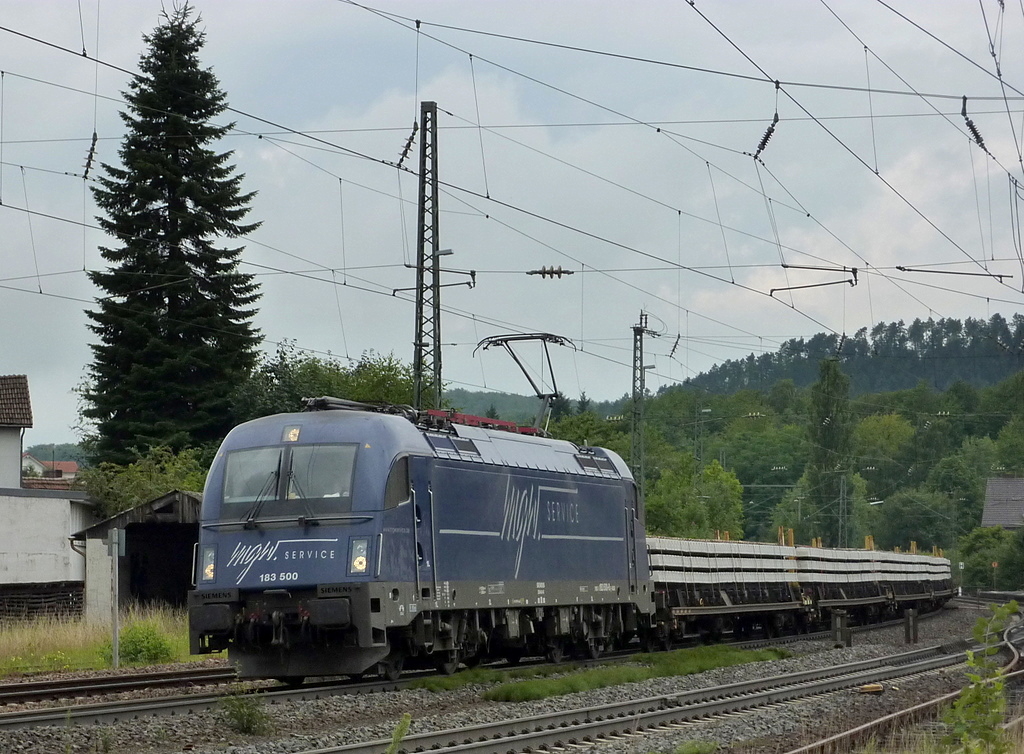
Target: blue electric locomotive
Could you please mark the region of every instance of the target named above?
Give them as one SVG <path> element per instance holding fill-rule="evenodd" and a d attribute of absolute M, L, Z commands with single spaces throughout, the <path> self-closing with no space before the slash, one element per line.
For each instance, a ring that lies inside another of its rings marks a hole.
<path fill-rule="evenodd" d="M 438 412 L 428 416 L 330 399 L 314 399 L 304 412 L 269 416 L 238 426 L 226 437 L 211 468 L 204 493 L 195 589 L 189 597 L 191 651 L 198 654 L 226 648 L 241 677 L 285 678 L 375 672 L 394 678 L 405 665 L 433 665 L 447 672 L 487 657 L 517 659 L 527 653 L 559 658 L 569 648 L 596 656 L 608 643 L 626 641 L 649 622 L 653 609 L 644 527 L 632 477 L 620 457 L 607 450 L 482 426 L 455 425 Z"/>

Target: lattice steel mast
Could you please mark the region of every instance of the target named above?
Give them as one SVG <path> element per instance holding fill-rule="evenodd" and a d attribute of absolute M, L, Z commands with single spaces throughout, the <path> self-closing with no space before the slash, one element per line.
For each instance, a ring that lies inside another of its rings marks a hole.
<path fill-rule="evenodd" d="M 421 102 L 418 219 L 417 261 L 416 268 L 416 329 L 414 343 L 414 408 L 441 408 L 441 367 L 439 225 L 437 158 L 437 107 L 435 102 Z"/>
<path fill-rule="evenodd" d="M 639 324 L 633 326 L 633 375 L 632 398 L 631 468 L 636 482 L 640 499 L 644 499 L 645 449 L 643 439 L 643 423 L 645 390 L 645 374 L 648 367 L 644 364 L 643 343 L 644 334 L 654 336 L 659 334 L 647 328 L 648 315 L 641 310 Z"/>

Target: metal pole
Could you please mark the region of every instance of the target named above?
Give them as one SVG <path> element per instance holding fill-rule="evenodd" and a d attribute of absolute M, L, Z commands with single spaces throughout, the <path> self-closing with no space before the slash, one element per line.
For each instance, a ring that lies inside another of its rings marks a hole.
<path fill-rule="evenodd" d="M 109 549 L 111 560 L 111 606 L 112 628 L 112 665 L 114 669 L 119 669 L 119 559 L 121 547 L 121 531 L 114 527 L 109 534 Z"/>

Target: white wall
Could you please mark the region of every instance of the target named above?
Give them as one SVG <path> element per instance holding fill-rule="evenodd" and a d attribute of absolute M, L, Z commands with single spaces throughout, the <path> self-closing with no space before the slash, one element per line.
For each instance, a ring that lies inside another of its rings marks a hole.
<path fill-rule="evenodd" d="M 21 484 L 21 476 L 22 430 L 18 428 L 12 428 L 0 427 L 0 489 L 7 488 L 19 488 Z"/>
<path fill-rule="evenodd" d="M 83 581 L 85 576 L 85 558 L 71 549 L 69 536 L 91 525 L 95 520 L 90 507 L 81 502 L 39 491 L 0 489 L 0 584 L 57 582 L 62 581 Z"/>

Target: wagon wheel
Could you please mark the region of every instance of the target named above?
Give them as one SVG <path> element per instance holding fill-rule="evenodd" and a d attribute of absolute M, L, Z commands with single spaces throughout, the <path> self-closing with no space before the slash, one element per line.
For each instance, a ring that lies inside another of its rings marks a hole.
<path fill-rule="evenodd" d="M 453 675 L 457 670 L 460 663 L 460 652 L 456 649 L 439 652 L 438 657 L 435 662 L 435 666 L 439 672 L 444 675 Z"/>
<path fill-rule="evenodd" d="M 603 649 L 602 642 L 597 639 L 590 638 L 586 640 L 585 651 L 587 659 L 596 660 L 601 654 Z"/>
<path fill-rule="evenodd" d="M 555 640 L 552 644 L 547 647 L 546 654 L 547 660 L 551 663 L 557 664 L 562 662 L 564 658 L 564 648 L 560 640 Z"/>
<path fill-rule="evenodd" d="M 642 652 L 649 653 L 656 651 L 659 647 L 654 631 L 654 629 L 646 629 L 641 632 L 640 639 L 640 647 Z"/>
<path fill-rule="evenodd" d="M 659 634 L 657 638 L 659 647 L 661 651 L 671 651 L 673 646 L 672 632 L 666 628 L 664 632 Z"/>

